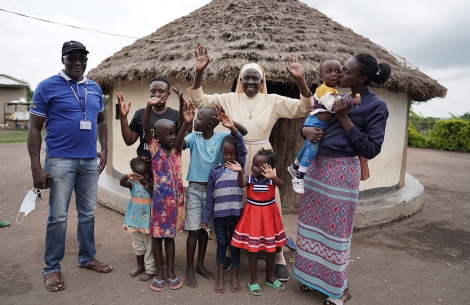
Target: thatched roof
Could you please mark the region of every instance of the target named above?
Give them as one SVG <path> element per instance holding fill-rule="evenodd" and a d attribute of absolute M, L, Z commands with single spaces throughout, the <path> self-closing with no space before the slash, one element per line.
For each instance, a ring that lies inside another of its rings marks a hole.
<path fill-rule="evenodd" d="M 111 87 L 114 82 L 135 79 L 145 79 L 158 75 L 179 79 L 192 80 L 194 73 L 194 51 L 199 43 L 208 48 L 211 61 L 206 69 L 204 77 L 205 81 L 221 81 L 231 84 L 238 76 L 241 65 L 253 61 L 264 67 L 268 81 L 288 83 L 294 82 L 285 69 L 285 57 L 290 51 L 304 57 L 304 76 L 309 85 L 317 83 L 319 62 L 323 59 L 334 58 L 344 62 L 353 55 L 361 53 L 370 53 L 380 62 L 389 63 L 392 67 L 392 77 L 382 86 L 390 90 L 410 93 L 413 100 L 425 101 L 435 97 L 445 97 L 447 89 L 399 57 L 339 24 L 318 11 L 296 0 L 265 0 L 260 2 L 244 0 L 214 0 L 205 6 L 160 28 L 150 35 L 140 39 L 106 59 L 97 67 L 88 73 L 88 77 L 98 82 L 103 89 Z"/>

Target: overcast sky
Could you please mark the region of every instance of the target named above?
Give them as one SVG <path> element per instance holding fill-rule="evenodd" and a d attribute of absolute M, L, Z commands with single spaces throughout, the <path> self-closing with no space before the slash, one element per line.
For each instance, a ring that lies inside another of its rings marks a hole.
<path fill-rule="evenodd" d="M 413 107 L 414 111 L 424 116 L 441 117 L 450 117 L 449 112 L 458 116 L 470 111 L 470 103 L 464 98 L 470 87 L 470 20 L 468 16 L 470 9 L 470 0 L 396 0 L 392 1 L 350 0 L 323 1 L 317 0 L 302 0 L 308 5 L 322 12 L 335 21 L 406 59 L 448 89 L 447 98 L 432 100 Z M 40 81 L 58 72 L 63 66 L 60 61 L 62 42 L 69 40 L 77 40 L 85 44 L 90 51 L 87 70 L 90 70 L 122 48 L 133 43 L 135 39 L 118 37 L 66 27 L 27 18 L 0 11 L 0 74 L 5 74 L 28 81 L 33 91 Z M 69 2 L 48 0 L 37 1 L 29 0 L 0 0 L 0 8 L 39 18 L 100 31 L 136 37 L 142 37 L 153 32 L 158 28 L 210 2 L 209 0 L 134 0 L 130 2 L 110 0 Z"/>

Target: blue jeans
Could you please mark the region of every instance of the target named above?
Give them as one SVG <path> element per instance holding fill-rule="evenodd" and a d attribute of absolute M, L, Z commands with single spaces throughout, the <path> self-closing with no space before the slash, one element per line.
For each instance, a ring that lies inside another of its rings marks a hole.
<path fill-rule="evenodd" d="M 315 157 L 318 151 L 319 147 L 320 141 L 313 143 L 306 139 L 303 146 L 297 155 L 296 160 L 300 162 L 300 171 L 305 173 L 307 169 Z M 308 127 L 315 127 L 323 129 L 327 127 L 328 123 L 319 119 L 314 115 L 309 115 L 303 125 L 303 126 Z"/>
<path fill-rule="evenodd" d="M 49 158 L 46 153 L 45 168 L 53 177 L 53 182 L 50 189 L 49 204 L 49 215 L 47 220 L 45 253 L 44 257 L 46 265 L 44 269 L 44 274 L 61 270 L 60 263 L 64 256 L 68 213 L 69 204 L 73 190 L 76 198 L 76 209 L 78 214 L 77 235 L 79 248 L 78 257 L 78 261 L 79 265 L 86 266 L 95 257 L 96 251 L 94 235 L 94 224 L 95 226 L 94 214 L 96 209 L 99 172 L 97 168 L 98 164 L 98 158 L 84 159 L 75 159 Z"/>
<path fill-rule="evenodd" d="M 217 239 L 217 247 L 216 260 L 218 264 L 222 264 L 225 262 L 226 254 L 227 247 L 230 245 L 231 254 L 232 258 L 232 267 L 237 269 L 240 265 L 240 248 L 235 247 L 230 244 L 234 233 L 235 228 L 240 218 L 239 216 L 230 216 L 226 217 L 214 217 L 214 226 Z"/>

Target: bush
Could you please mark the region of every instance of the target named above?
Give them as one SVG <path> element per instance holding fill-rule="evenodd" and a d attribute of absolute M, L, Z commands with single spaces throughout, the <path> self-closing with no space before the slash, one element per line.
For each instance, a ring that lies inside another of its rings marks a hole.
<path fill-rule="evenodd" d="M 418 148 L 426 148 L 427 146 L 427 138 L 418 132 L 415 127 L 411 121 L 409 121 L 408 124 L 408 146 Z"/>
<path fill-rule="evenodd" d="M 450 119 L 448 120 L 441 120 L 436 122 L 430 134 L 429 139 L 429 143 L 433 148 L 441 150 L 457 151 L 462 152 L 470 152 L 470 122 L 460 119 Z M 410 143 L 410 140 L 407 142 Z"/>

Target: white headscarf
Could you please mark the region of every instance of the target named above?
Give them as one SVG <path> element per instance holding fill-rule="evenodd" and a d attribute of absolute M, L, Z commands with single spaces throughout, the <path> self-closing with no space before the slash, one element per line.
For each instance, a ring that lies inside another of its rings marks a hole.
<path fill-rule="evenodd" d="M 239 76 L 237 82 L 235 93 L 243 93 L 244 91 L 241 80 L 242 77 L 244 72 L 249 69 L 253 69 L 259 72 L 263 81 L 260 88 L 260 93 L 263 93 L 267 94 L 267 90 L 265 74 L 264 69 L 259 65 L 255 63 L 248 63 L 250 64 L 246 64 L 241 68 Z"/>

